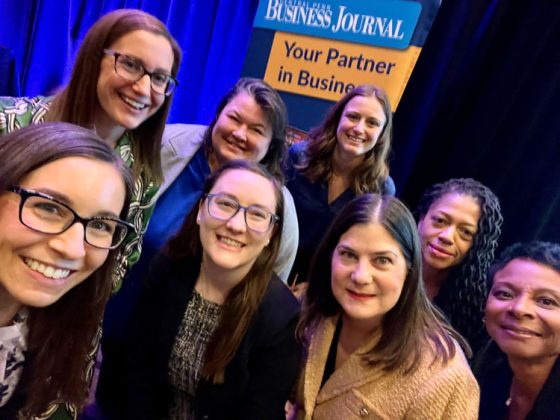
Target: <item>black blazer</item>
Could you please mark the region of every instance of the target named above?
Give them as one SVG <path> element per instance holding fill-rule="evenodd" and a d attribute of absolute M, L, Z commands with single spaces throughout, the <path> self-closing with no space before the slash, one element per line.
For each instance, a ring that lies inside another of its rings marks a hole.
<path fill-rule="evenodd" d="M 196 393 L 195 408 L 197 419 L 285 419 L 284 405 L 297 378 L 301 356 L 301 347 L 295 340 L 295 328 L 299 313 L 299 304 L 287 287 L 274 273 L 264 297 L 234 357 L 226 369 L 224 383 L 216 384 L 202 380 Z M 130 356 L 127 362 L 126 418 L 143 419 L 159 419 L 167 414 L 171 394 L 167 379 L 169 359 L 175 337 L 199 273 L 200 261 L 173 261 L 161 255 L 155 258 L 150 268 L 147 283 L 130 330 L 129 349 Z"/>
<path fill-rule="evenodd" d="M 479 420 L 498 420 L 506 418 L 507 410 L 505 403 L 508 398 L 513 374 L 509 366 L 506 354 L 502 352 L 496 343 L 490 340 L 477 356 L 473 364 L 473 371 L 480 385 L 481 395 Z M 526 419 L 531 420 L 556 419 L 560 417 L 560 356 L 556 361 L 549 376 Z"/>

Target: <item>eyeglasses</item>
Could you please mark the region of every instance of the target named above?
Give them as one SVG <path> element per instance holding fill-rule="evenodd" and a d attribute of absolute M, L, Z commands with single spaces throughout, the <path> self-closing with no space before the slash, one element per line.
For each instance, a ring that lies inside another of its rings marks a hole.
<path fill-rule="evenodd" d="M 12 186 L 7 190 L 20 195 L 19 219 L 22 224 L 32 230 L 46 234 L 54 235 L 63 233 L 76 223 L 81 223 L 84 227 L 84 238 L 85 242 L 97 248 L 106 249 L 115 249 L 123 242 L 129 230 L 134 228 L 132 224 L 110 217 L 102 217 L 82 218 L 71 208 L 67 205 L 46 194 L 26 189 L 16 186 Z"/>
<path fill-rule="evenodd" d="M 209 193 L 204 195 L 207 199 L 208 214 L 218 220 L 227 221 L 233 218 L 241 209 L 244 210 L 244 217 L 247 227 L 252 230 L 259 233 L 264 233 L 268 231 L 272 225 L 280 220 L 280 217 L 261 207 L 256 205 L 247 206 L 247 207 L 242 206 L 234 199 L 225 194 L 211 194 Z"/>
<path fill-rule="evenodd" d="M 168 96 L 172 93 L 178 84 L 178 81 L 171 76 L 161 72 L 148 72 L 140 60 L 118 52 L 106 48 L 103 52 L 107 55 L 112 55 L 115 59 L 115 64 L 114 68 L 117 75 L 131 82 L 136 82 L 143 78 L 146 74 L 150 76 L 151 88 L 154 92 Z"/>

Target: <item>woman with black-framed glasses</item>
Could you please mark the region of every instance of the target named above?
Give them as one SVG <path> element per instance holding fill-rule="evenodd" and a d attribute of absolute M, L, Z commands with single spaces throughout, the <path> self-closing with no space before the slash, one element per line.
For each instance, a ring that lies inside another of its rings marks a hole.
<path fill-rule="evenodd" d="M 149 270 L 147 284 L 133 319 L 132 333 L 126 361 L 128 373 L 125 391 L 126 410 L 122 418 L 144 419 L 165 418 L 175 419 L 204 418 L 253 419 L 285 419 L 284 407 L 296 378 L 300 361 L 300 348 L 295 339 L 295 327 L 300 306 L 288 288 L 272 270 L 279 249 L 284 201 L 281 185 L 262 165 L 247 161 L 231 161 L 213 173 L 206 182 L 203 195 L 185 220 L 179 232 L 166 246 L 164 252 L 155 258 Z"/>
<path fill-rule="evenodd" d="M 120 9 L 102 16 L 88 31 L 77 54 L 69 84 L 52 97 L 16 98 L 0 98 L 0 136 L 25 126 L 46 121 L 63 121 L 79 125 L 93 130 L 109 145 L 119 153 L 128 166 L 132 168 L 135 176 L 135 186 L 130 213 L 126 219 L 134 225 L 119 256 L 119 263 L 115 272 L 115 290 L 119 289 L 123 278 L 132 265 L 139 259 L 142 246 L 142 238 L 152 214 L 156 194 L 163 179 L 160 155 L 161 141 L 174 90 L 178 84 L 176 78 L 181 57 L 181 49 L 164 24 L 155 17 L 140 10 Z"/>
<path fill-rule="evenodd" d="M 118 249 L 132 226 L 121 220 L 127 213 L 132 191 L 132 172 L 110 147 L 91 131 L 71 124 L 58 122 L 29 126 L 0 138 L 0 272 L 0 418 L 33 418 L 37 417 L 76 418 L 87 397 L 93 359 L 92 343 L 99 339 L 98 330 L 104 308 L 112 289 L 112 281 Z"/>

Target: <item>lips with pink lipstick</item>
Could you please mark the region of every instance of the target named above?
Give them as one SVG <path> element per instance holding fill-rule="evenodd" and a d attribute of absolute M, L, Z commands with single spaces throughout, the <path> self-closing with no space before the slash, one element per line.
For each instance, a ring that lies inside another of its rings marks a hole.
<path fill-rule="evenodd" d="M 431 255 L 432 255 L 437 258 L 450 258 L 454 257 L 454 254 L 450 251 L 446 249 L 428 242 L 428 247 Z"/>
<path fill-rule="evenodd" d="M 371 293 L 367 293 L 359 292 L 349 289 L 345 289 L 351 298 L 358 300 L 367 300 L 375 297 L 376 295 Z"/>

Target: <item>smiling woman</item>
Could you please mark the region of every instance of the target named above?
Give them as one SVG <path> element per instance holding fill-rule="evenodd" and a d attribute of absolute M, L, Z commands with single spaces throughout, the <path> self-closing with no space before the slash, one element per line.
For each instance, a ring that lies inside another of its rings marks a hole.
<path fill-rule="evenodd" d="M 15 418 L 18 411 L 25 419 L 42 414 L 74 417 L 84 404 L 91 374 L 92 346 L 111 287 L 111 279 L 118 250 L 131 226 L 120 219 L 126 214 L 131 196 L 132 175 L 122 160 L 98 137 L 91 131 L 67 123 L 46 123 L 25 128 L 0 138 L 0 242 L 0 367 L 0 418 Z"/>
<path fill-rule="evenodd" d="M 368 193 L 395 194 L 395 186 L 389 174 L 388 159 L 391 144 L 392 128 L 392 114 L 388 97 L 382 89 L 369 85 L 363 85 L 355 88 L 338 101 L 331 109 L 320 126 L 311 132 L 308 139 L 290 147 L 288 163 L 285 169 L 286 184 L 294 199 L 299 224 L 300 238 L 295 264 L 290 274 L 290 283 L 305 282 L 312 254 L 329 224 L 345 205 L 357 195 Z"/>
<path fill-rule="evenodd" d="M 118 289 L 127 271 L 139 259 L 143 235 L 153 210 L 154 199 L 163 177 L 160 158 L 161 140 L 174 89 L 178 83 L 175 79 L 181 58 L 181 50 L 163 23 L 154 17 L 139 10 L 123 9 L 114 11 L 102 17 L 90 28 L 78 52 L 69 83 L 53 97 L 17 98 L 1 98 L 0 103 L 0 134 L 8 133 L 28 125 L 45 121 L 63 121 L 79 125 L 93 130 L 109 145 L 117 151 L 135 174 L 135 187 L 131 212 L 126 218 L 136 227 L 126 239 L 126 246 L 122 248 L 115 274 L 115 288 Z"/>
<path fill-rule="evenodd" d="M 356 419 L 368 417 L 398 419 L 428 418 L 433 419 L 477 419 L 479 390 L 457 341 L 463 342 L 429 301 L 422 286 L 420 245 L 413 217 L 403 203 L 393 197 L 374 194 L 366 194 L 352 200 L 334 219 L 312 261 L 303 314 L 297 328 L 297 335 L 307 347 L 307 359 L 301 372 L 295 405 L 289 419 Z"/>
<path fill-rule="evenodd" d="M 492 339 L 480 354 L 473 366 L 481 387 L 481 397 L 480 420 L 501 418 L 540 419 L 556 418 L 560 412 L 560 402 L 558 398 L 560 388 L 560 244 L 536 241 L 531 243 L 516 244 L 506 249 L 491 268 L 488 276 L 491 287 L 485 310 L 487 331 Z"/>
<path fill-rule="evenodd" d="M 283 196 L 280 184 L 264 167 L 250 161 L 230 161 L 212 174 L 206 182 L 202 196 L 187 217 L 180 231 L 167 245 L 163 254 L 156 257 L 149 271 L 147 284 L 133 320 L 133 334 L 128 347 L 126 364 L 128 368 L 127 382 L 120 393 L 112 397 L 121 399 L 124 389 L 127 406 L 122 418 L 139 419 L 172 418 L 285 419 L 284 407 L 296 378 L 300 360 L 300 349 L 294 335 L 299 309 L 298 303 L 289 290 L 272 271 L 280 243 L 280 234 L 282 230 Z"/>

